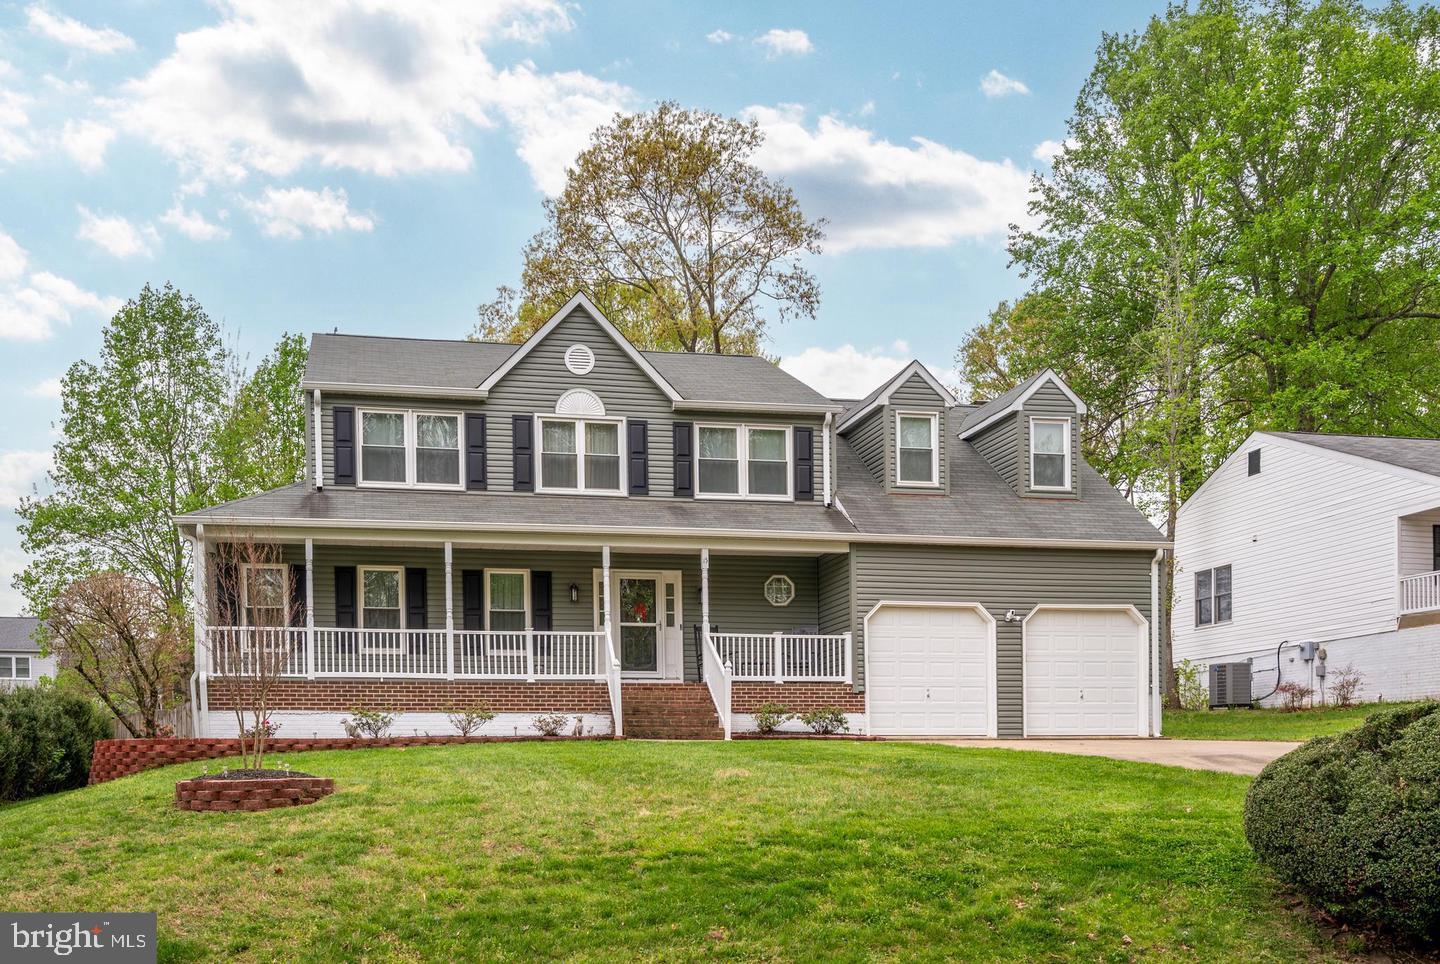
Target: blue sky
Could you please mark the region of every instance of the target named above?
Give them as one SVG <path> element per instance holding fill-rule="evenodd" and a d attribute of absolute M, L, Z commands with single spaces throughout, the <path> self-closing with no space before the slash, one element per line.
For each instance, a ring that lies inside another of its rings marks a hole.
<path fill-rule="evenodd" d="M 22 563 L 10 508 L 43 477 L 58 409 L 57 379 L 75 359 L 95 356 L 102 324 L 116 305 L 148 282 L 172 282 L 198 298 L 249 358 L 262 355 L 282 332 L 319 330 L 462 338 L 497 285 L 517 282 L 521 246 L 541 224 L 543 198 L 562 184 L 565 165 L 600 120 L 663 99 L 758 119 L 768 134 L 760 164 L 795 188 L 808 215 L 831 220 L 826 252 L 810 264 L 824 290 L 818 318 L 775 328 L 768 349 L 790 369 L 835 394 L 861 394 L 913 356 L 950 381 L 954 347 L 996 302 L 1023 290 L 1003 251 L 1005 224 L 1023 218 L 1029 174 L 1045 170 L 1103 31 L 1139 30 L 1161 2 L 847 3 L 461 2 L 221 2 L 185 5 L 134 0 L 0 4 L 0 409 L 0 614 L 18 611 L 10 577 Z"/>

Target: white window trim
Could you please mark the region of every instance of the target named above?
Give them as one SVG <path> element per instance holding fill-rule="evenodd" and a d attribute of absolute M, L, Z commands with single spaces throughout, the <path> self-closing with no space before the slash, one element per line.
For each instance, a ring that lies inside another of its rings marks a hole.
<path fill-rule="evenodd" d="M 627 424 L 624 418 L 536 414 L 533 432 L 536 463 L 536 493 L 548 494 L 589 495 L 617 497 L 628 496 L 628 473 Z M 585 426 L 590 423 L 601 424 L 614 424 L 617 428 L 617 452 L 619 460 L 619 490 L 587 488 L 585 484 Z M 577 488 L 552 487 L 544 485 L 544 467 L 543 429 L 545 422 L 557 422 L 574 423 L 576 430 Z"/>
<path fill-rule="evenodd" d="M 1073 468 L 1073 458 L 1071 449 L 1072 419 L 1065 417 L 1032 417 L 1029 420 L 1029 489 L 1035 491 L 1068 492 L 1072 490 Z M 1059 486 L 1044 486 L 1035 483 L 1035 461 L 1036 453 L 1034 443 L 1036 424 L 1062 425 L 1063 449 L 1065 476 L 1064 484 Z"/>
<path fill-rule="evenodd" d="M 11 680 L 20 679 L 15 674 L 15 657 L 7 654 L 5 655 L 0 655 L 0 667 L 3 667 L 5 671 L 0 674 L 0 680 Z"/>
<path fill-rule="evenodd" d="M 391 572 L 396 574 L 398 582 L 399 615 L 400 631 L 406 630 L 406 592 L 404 567 L 394 566 L 365 566 L 357 568 L 357 596 L 358 622 L 361 629 L 374 629 L 378 631 L 398 631 L 388 627 L 365 627 L 365 612 L 367 608 L 364 597 L 365 575 L 369 572 Z M 384 650 L 389 647 L 379 647 Z"/>
<path fill-rule="evenodd" d="M 11 678 L 17 680 L 29 680 L 33 679 L 33 662 L 30 656 L 12 656 L 12 674 Z M 23 675 L 20 672 L 20 664 L 23 659 L 25 666 L 25 671 Z"/>
<path fill-rule="evenodd" d="M 512 654 L 524 650 L 525 646 L 523 640 L 524 634 L 532 630 L 533 623 L 530 569 L 497 569 L 486 568 L 485 571 L 483 624 L 487 633 L 501 632 L 509 634 L 513 633 L 520 637 L 519 645 L 500 645 L 493 636 L 486 636 L 486 648 L 488 653 Z M 494 599 L 492 580 L 494 575 L 522 575 L 522 600 L 524 608 L 523 628 L 519 630 L 494 630 L 491 625 L 492 603 Z"/>
<path fill-rule="evenodd" d="M 757 423 L 707 423 L 696 423 L 693 432 L 692 450 L 694 461 L 694 495 L 695 499 L 762 501 L 784 502 L 793 500 L 794 476 L 794 443 L 792 426 L 788 425 Z M 700 455 L 700 433 L 702 429 L 718 429 L 733 430 L 737 431 L 738 493 L 706 493 L 701 490 Z M 750 494 L 749 489 L 748 467 L 749 461 L 748 433 L 753 430 L 772 431 L 783 431 L 785 440 L 785 476 L 786 490 L 784 494 Z"/>
<path fill-rule="evenodd" d="M 250 626 L 248 612 L 250 607 L 248 588 L 251 570 L 260 569 L 281 569 L 282 585 L 282 594 L 280 607 L 283 619 L 281 626 L 289 626 L 289 603 L 291 591 L 290 582 L 290 568 L 288 564 L 280 563 L 243 563 L 240 567 L 241 580 L 240 585 L 239 613 L 241 626 Z"/>
<path fill-rule="evenodd" d="M 356 468 L 357 486 L 380 488 L 411 488 L 427 490 L 461 491 L 465 489 L 465 453 L 467 441 L 465 437 L 465 420 L 461 412 L 445 410 L 377 408 L 357 409 Z M 405 482 L 369 480 L 364 479 L 364 417 L 368 414 L 388 414 L 405 416 Z M 454 418 L 457 426 L 457 482 L 453 484 L 443 483 L 421 483 L 417 481 L 417 456 L 418 442 L 417 419 L 420 415 Z"/>
<path fill-rule="evenodd" d="M 894 427 L 895 433 L 895 486 L 905 488 L 940 488 L 939 425 L 938 413 L 922 411 L 896 410 Z M 901 478 L 901 423 L 903 418 L 925 418 L 929 420 L 931 428 L 931 481 L 908 481 Z"/>

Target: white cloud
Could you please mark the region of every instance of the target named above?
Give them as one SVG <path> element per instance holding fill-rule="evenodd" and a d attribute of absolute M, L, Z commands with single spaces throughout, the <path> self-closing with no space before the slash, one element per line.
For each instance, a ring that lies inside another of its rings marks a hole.
<path fill-rule="evenodd" d="M 830 397 L 853 399 L 863 397 L 882 383 L 894 376 L 913 360 L 909 353 L 909 346 L 902 340 L 887 346 L 860 350 L 852 344 L 845 344 L 833 349 L 810 347 L 795 355 L 781 358 L 779 367 Z M 943 384 L 949 384 L 948 367 L 925 363 Z"/>
<path fill-rule="evenodd" d="M 105 298 L 80 288 L 71 281 L 45 271 L 35 271 L 24 277 L 28 260 L 25 250 L 7 234 L 0 230 L 0 338 L 35 341 L 50 338 L 56 324 L 70 324 L 74 312 L 84 311 L 109 316 L 123 303 L 117 298 Z"/>
<path fill-rule="evenodd" d="M 65 122 L 61 135 L 61 144 L 65 150 L 83 171 L 92 172 L 99 170 L 104 165 L 104 157 L 109 145 L 116 135 L 116 131 L 107 125 L 91 120 L 71 120 Z"/>
<path fill-rule="evenodd" d="M 724 44 L 730 42 L 735 39 L 734 35 L 723 29 L 717 29 L 706 34 L 706 40 L 713 44 Z"/>
<path fill-rule="evenodd" d="M 32 397 L 48 399 L 57 399 L 61 397 L 62 391 L 62 379 L 58 376 L 45 379 L 31 386 L 26 390 L 26 394 Z"/>
<path fill-rule="evenodd" d="M 1069 146 L 1069 141 L 1059 141 L 1052 139 L 1046 139 L 1039 143 L 1032 151 L 1031 155 L 1033 159 L 1049 163 Z"/>
<path fill-rule="evenodd" d="M 291 239 L 300 238 L 307 230 L 327 235 L 341 230 L 368 232 L 374 229 L 375 219 L 370 213 L 349 210 L 347 193 L 342 189 L 325 188 L 318 192 L 298 187 L 284 189 L 268 188 L 261 199 L 245 201 L 246 205 L 267 235 Z"/>
<path fill-rule="evenodd" d="M 29 450 L 13 450 L 0 453 L 0 507 L 15 508 L 21 497 L 32 494 L 33 488 L 48 472 L 52 464 L 51 451 Z"/>
<path fill-rule="evenodd" d="M 21 613 L 26 605 L 25 597 L 21 592 L 13 587 L 13 579 L 24 569 L 28 562 L 28 557 L 17 548 L 3 547 L 0 551 L 0 615 L 15 615 Z"/>
<path fill-rule="evenodd" d="M 152 254 L 152 242 L 156 238 L 152 228 L 138 228 L 122 216 L 97 214 L 84 205 L 76 205 L 82 221 L 76 233 L 77 238 L 88 241 L 115 257 L 124 259 L 142 255 L 147 256 Z"/>
<path fill-rule="evenodd" d="M 11 162 L 30 156 L 33 152 L 28 111 L 31 99 L 20 92 L 0 87 L 0 161 Z"/>
<path fill-rule="evenodd" d="M 229 229 L 209 221 L 200 212 L 188 209 L 177 199 L 170 209 L 160 217 L 160 221 L 191 240 L 200 241 L 222 240 L 229 237 Z"/>
<path fill-rule="evenodd" d="M 758 121 L 767 137 L 755 160 L 767 171 L 783 177 L 795 190 L 808 216 L 829 218 L 826 249 L 832 251 L 877 247 L 929 247 L 949 245 L 958 239 L 1003 236 L 1011 223 L 1027 223 L 1028 174 L 1009 161 L 988 161 L 918 136 L 908 145 L 898 145 L 877 137 L 874 133 L 831 116 L 820 117 L 813 127 L 807 127 L 803 110 L 794 106 L 748 108 L 745 113 Z"/>
<path fill-rule="evenodd" d="M 993 68 L 981 79 L 980 88 L 987 98 L 997 98 L 1012 95 L 1028 95 L 1030 91 L 1027 85 L 1021 81 L 1007 76 Z"/>
<path fill-rule="evenodd" d="M 768 57 L 772 59 L 784 56 L 801 56 L 811 53 L 814 47 L 807 33 L 803 30 L 774 28 L 755 38 L 754 43 L 766 49 Z"/>
<path fill-rule="evenodd" d="M 857 114 L 862 117 L 866 117 L 874 115 L 876 108 L 875 100 L 871 99 L 864 102 L 857 111 Z"/>
<path fill-rule="evenodd" d="M 39 3 L 28 6 L 26 13 L 31 32 L 44 36 L 61 44 L 94 53 L 108 54 L 134 49 L 135 43 L 129 36 L 111 28 L 93 28 L 71 17 L 50 12 Z"/>
<path fill-rule="evenodd" d="M 249 0 L 226 4 L 221 22 L 178 35 L 173 53 L 124 88 L 117 120 L 181 161 L 192 177 L 239 179 L 255 172 L 283 178 L 305 165 L 353 170 L 389 176 L 420 171 L 468 169 L 474 160 L 464 140 L 468 129 L 512 125 L 519 135 L 518 152 L 528 165 L 535 183 L 551 188 L 589 129 L 544 129 L 545 125 L 583 124 L 611 114 L 635 99 L 629 89 L 579 72 L 546 73 L 527 62 L 496 66 L 487 58 L 486 47 L 507 39 L 533 43 L 572 26 L 564 0 L 503 0 L 482 4 L 427 0 L 383 6 L 361 0 L 305 5 L 284 0 Z"/>

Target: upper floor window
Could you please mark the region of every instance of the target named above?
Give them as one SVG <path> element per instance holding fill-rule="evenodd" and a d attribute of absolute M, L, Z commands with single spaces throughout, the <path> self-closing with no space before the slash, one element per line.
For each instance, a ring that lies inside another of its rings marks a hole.
<path fill-rule="evenodd" d="M 622 462 L 620 454 L 620 422 L 616 420 L 564 419 L 541 418 L 539 490 L 615 494 L 623 493 Z"/>
<path fill-rule="evenodd" d="M 30 678 L 30 657 L 18 656 L 0 656 L 0 680 L 25 680 Z"/>
<path fill-rule="evenodd" d="M 1232 579 L 1231 566 L 1228 565 L 1195 572 L 1195 621 L 1197 626 L 1226 622 L 1231 621 L 1232 607 Z"/>
<path fill-rule="evenodd" d="M 243 610 L 243 625 L 258 627 L 280 627 L 287 625 L 286 610 L 288 595 L 288 566 L 280 564 L 246 564 L 241 567 Z"/>
<path fill-rule="evenodd" d="M 1070 490 L 1071 481 L 1070 420 L 1032 418 L 1030 425 L 1031 488 L 1041 490 Z"/>
<path fill-rule="evenodd" d="M 938 429 L 939 421 L 937 413 L 913 413 L 897 412 L 896 451 L 897 484 L 933 486 L 938 484 L 939 470 L 938 443 Z"/>
<path fill-rule="evenodd" d="M 366 411 L 359 412 L 361 445 L 359 482 L 367 485 L 416 486 L 460 488 L 460 418 L 459 414 L 403 411 Z"/>
<path fill-rule="evenodd" d="M 698 425 L 697 430 L 697 497 L 730 497 L 777 500 L 789 499 L 792 474 L 790 470 L 791 438 L 788 428 L 735 425 Z"/>

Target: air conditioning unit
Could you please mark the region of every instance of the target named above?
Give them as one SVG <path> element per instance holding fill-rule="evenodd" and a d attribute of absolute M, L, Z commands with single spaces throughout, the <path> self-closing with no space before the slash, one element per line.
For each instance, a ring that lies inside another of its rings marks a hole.
<path fill-rule="evenodd" d="M 1242 706 L 1249 707 L 1253 704 L 1251 673 L 1251 665 L 1247 662 L 1232 662 L 1230 663 L 1214 663 L 1209 665 L 1209 706 L 1213 708 Z"/>

